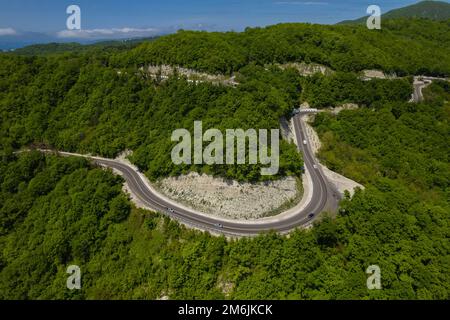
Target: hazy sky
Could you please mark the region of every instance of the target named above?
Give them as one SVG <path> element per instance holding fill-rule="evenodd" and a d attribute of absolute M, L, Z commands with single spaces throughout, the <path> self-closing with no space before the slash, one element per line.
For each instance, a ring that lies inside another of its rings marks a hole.
<path fill-rule="evenodd" d="M 11 36 L 25 32 L 36 32 L 56 35 L 61 38 L 70 37 L 70 33 L 60 32 L 66 29 L 66 21 L 68 16 L 65 9 L 72 4 L 77 4 L 81 9 L 81 15 L 82 27 L 87 37 L 103 37 L 108 34 L 112 36 L 116 34 L 128 35 L 132 36 L 136 33 L 142 35 L 157 33 L 181 28 L 190 29 L 225 30 L 241 30 L 247 26 L 262 26 L 284 22 L 336 23 L 342 20 L 365 16 L 368 5 L 373 4 L 380 5 L 382 12 L 418 2 L 414 0 L 344 0 L 340 1 L 332 0 L 165 0 L 161 1 L 149 0 L 76 0 L 69 1 L 63 0 L 0 0 L 0 36 Z"/>

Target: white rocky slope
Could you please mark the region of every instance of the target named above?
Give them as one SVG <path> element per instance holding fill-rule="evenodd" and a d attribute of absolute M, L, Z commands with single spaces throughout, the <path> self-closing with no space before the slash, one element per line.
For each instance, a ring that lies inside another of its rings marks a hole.
<path fill-rule="evenodd" d="M 241 183 L 196 173 L 189 173 L 191 174 L 163 179 L 156 186 L 158 190 L 170 198 L 202 212 L 225 218 L 250 220 L 260 218 L 275 212 L 289 202 L 299 197 L 298 194 L 296 179 L 292 177 L 288 177 L 280 180 L 266 183 Z"/>
<path fill-rule="evenodd" d="M 325 175 L 330 183 L 334 184 L 338 191 L 343 195 L 346 190 L 353 196 L 355 189 L 358 188 L 364 189 L 364 186 L 356 182 L 329 169 L 325 165 L 320 164 Z M 313 128 L 309 123 L 312 119 L 313 115 L 306 116 L 306 134 L 308 135 L 308 139 L 313 152 L 317 155 L 321 147 L 321 143 L 318 135 Z"/>

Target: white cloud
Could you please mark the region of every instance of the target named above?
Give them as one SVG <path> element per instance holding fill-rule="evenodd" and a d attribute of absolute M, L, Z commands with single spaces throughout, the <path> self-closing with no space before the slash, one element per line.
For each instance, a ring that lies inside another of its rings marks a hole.
<path fill-rule="evenodd" d="M 60 38 L 73 38 L 92 39 L 105 38 L 142 37 L 154 35 L 160 30 L 152 28 L 133 28 L 126 27 L 122 28 L 98 29 L 65 30 L 61 31 L 56 34 Z"/>
<path fill-rule="evenodd" d="M 12 28 L 0 28 L 0 36 L 4 36 L 15 35 L 18 33 Z"/>

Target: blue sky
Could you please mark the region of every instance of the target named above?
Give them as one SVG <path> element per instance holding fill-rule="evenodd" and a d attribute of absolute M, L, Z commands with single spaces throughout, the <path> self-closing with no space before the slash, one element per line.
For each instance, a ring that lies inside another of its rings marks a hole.
<path fill-rule="evenodd" d="M 376 4 L 380 6 L 383 12 L 396 8 L 416 3 L 416 0 L 344 0 L 340 1 L 332 0 L 163 0 L 159 1 L 151 0 L 70 0 L 0 0 L 0 37 L 14 37 L 33 32 L 62 39 L 71 37 L 70 33 L 65 32 L 67 19 L 66 8 L 73 3 L 81 7 L 82 28 L 86 38 L 96 38 L 144 36 L 174 31 L 178 29 L 231 30 L 239 31 L 248 26 L 262 26 L 285 22 L 306 22 L 332 24 L 347 19 L 352 19 L 365 15 L 366 8 L 371 4 Z"/>

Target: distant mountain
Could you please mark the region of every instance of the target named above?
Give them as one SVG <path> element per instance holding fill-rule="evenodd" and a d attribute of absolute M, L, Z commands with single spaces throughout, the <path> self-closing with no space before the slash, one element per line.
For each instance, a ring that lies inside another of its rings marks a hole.
<path fill-rule="evenodd" d="M 30 45 L 37 43 L 46 43 L 50 42 L 54 39 L 48 35 L 43 33 L 33 32 L 19 32 L 18 34 L 6 35 L 0 36 L 0 50 L 10 50 Z"/>
<path fill-rule="evenodd" d="M 94 43 L 88 44 L 84 44 L 76 42 L 64 43 L 58 43 L 54 42 L 41 44 L 35 44 L 16 49 L 14 50 L 14 54 L 27 55 L 48 55 L 61 53 L 66 52 L 84 52 L 95 49 L 129 49 L 133 48 L 139 44 L 144 41 L 152 41 L 158 38 L 158 36 L 153 37 L 133 39 L 116 40 L 98 41 Z"/>
<path fill-rule="evenodd" d="M 422 1 L 413 5 L 401 8 L 392 10 L 382 15 L 382 18 L 386 19 L 401 18 L 423 18 L 435 20 L 445 20 L 450 19 L 450 3 L 446 2 L 438 1 Z M 340 22 L 339 24 L 365 24 L 368 16 L 367 16 L 354 20 L 348 20 Z"/>

